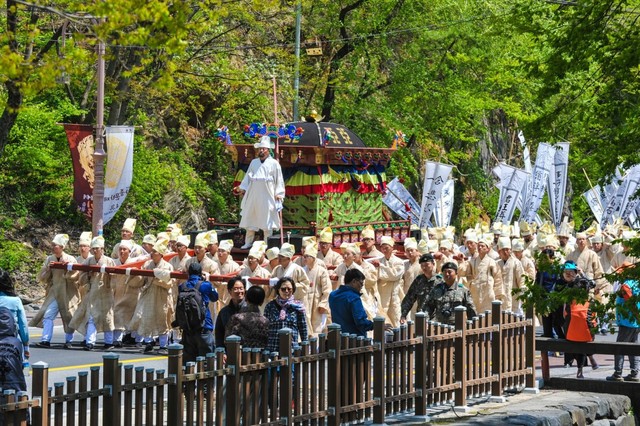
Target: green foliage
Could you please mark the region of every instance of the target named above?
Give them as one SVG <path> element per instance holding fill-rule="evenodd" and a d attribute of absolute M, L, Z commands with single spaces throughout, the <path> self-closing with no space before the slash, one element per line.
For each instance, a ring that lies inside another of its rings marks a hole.
<path fill-rule="evenodd" d="M 2 205 L 3 211 L 20 217 L 31 215 L 57 221 L 73 214 L 74 209 L 71 204 L 73 179 L 69 151 L 63 129 L 55 123 L 63 121 L 66 113 L 76 112 L 66 101 L 57 108 L 52 108 L 43 103 L 29 105 L 25 107 L 11 133 L 11 137 L 15 142 L 7 147 L 4 154 L 0 159 L 0 168 L 4 171 L 0 176 L 0 195 L 4 201 Z"/>
<path fill-rule="evenodd" d="M 22 243 L 8 240 L 0 239 L 0 268 L 9 271 L 13 271 L 18 269 L 31 257 L 31 253 Z"/>
<path fill-rule="evenodd" d="M 589 209 L 579 195 L 590 187 L 582 170 L 587 171 L 593 183 L 612 173 L 614 164 L 637 162 L 640 130 L 638 45 L 640 34 L 636 13 L 640 0 L 615 3 L 587 0 L 576 6 L 537 1 L 371 0 L 350 2 L 302 1 L 302 40 L 319 40 L 323 56 L 307 56 L 303 45 L 300 66 L 300 114 L 326 109 L 331 119 L 353 129 L 369 146 L 389 147 L 396 129 L 415 136 L 414 145 L 395 152 L 387 175 L 401 177 L 411 192 L 420 197 L 424 159 L 455 165 L 456 191 L 454 222 L 461 229 L 481 220 L 490 220 L 496 209 L 498 194 L 488 173 L 495 161 L 485 147 L 509 163 L 521 165 L 518 148 L 501 156 L 491 141 L 508 140 L 511 133 L 523 128 L 533 154 L 539 141 L 571 140 L 570 177 L 574 193 L 572 209 L 578 229 L 591 221 Z M 236 168 L 230 155 L 213 135 L 217 127 L 228 125 L 234 141 L 242 141 L 241 126 L 254 121 L 274 121 L 272 76 L 277 80 L 279 122 L 299 119 L 292 116 L 295 4 L 265 0 L 249 2 L 188 1 L 178 2 L 123 0 L 96 3 L 64 0 L 54 4 L 61 11 L 86 13 L 105 18 L 99 22 L 81 19 L 66 27 L 64 41 L 59 36 L 64 17 L 8 1 L 9 13 L 0 17 L 0 113 L 19 113 L 5 149 L 0 139 L 0 211 L 13 218 L 32 217 L 85 229 L 88 225 L 73 206 L 71 161 L 60 122 L 95 122 L 95 44 L 100 39 L 106 44 L 106 123 L 137 125 L 132 188 L 120 212 L 106 228 L 115 235 L 125 216 L 136 216 L 144 231 L 157 231 L 182 212 L 195 211 L 229 223 L 238 219 L 238 199 L 230 193 Z M 12 84 L 19 88 L 20 105 L 15 112 L 9 106 Z M 14 29 L 6 19 L 13 11 L 18 21 Z M 504 119 L 499 125 L 490 120 L 496 115 Z"/>

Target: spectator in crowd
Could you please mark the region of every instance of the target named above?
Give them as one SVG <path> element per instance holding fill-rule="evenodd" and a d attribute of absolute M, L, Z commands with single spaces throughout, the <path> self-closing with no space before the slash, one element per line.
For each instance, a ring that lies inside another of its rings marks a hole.
<path fill-rule="evenodd" d="M 580 303 L 573 299 L 570 303 L 565 303 L 564 310 L 565 321 L 563 327 L 566 340 L 576 342 L 589 342 L 594 339 L 590 328 L 596 325 L 592 318 L 588 300 L 584 303 Z M 586 291 L 593 290 L 595 283 L 578 273 L 578 268 L 575 262 L 570 260 L 565 262 L 562 274 L 562 286 L 566 288 L 578 288 Z M 584 378 L 583 369 L 586 363 L 586 355 L 582 353 L 570 353 L 565 355 L 565 362 L 575 359 L 577 363 L 577 378 Z M 590 282 L 594 285 L 590 288 L 586 283 Z M 597 368 L 594 364 L 594 369 Z"/>
<path fill-rule="evenodd" d="M 0 269 L 0 308 L 6 308 L 11 312 L 14 318 L 14 324 L 17 324 L 17 332 L 24 349 L 24 355 L 25 359 L 29 358 L 29 330 L 28 330 L 26 314 L 21 300 L 17 295 L 15 291 L 15 286 L 13 280 L 7 271 Z"/>
<path fill-rule="evenodd" d="M 227 283 L 226 288 L 230 298 L 228 304 L 220 310 L 215 323 L 215 343 L 217 347 L 225 347 L 224 341 L 226 332 L 226 326 L 233 315 L 240 313 L 246 304 L 245 299 L 246 286 L 243 280 L 239 275 L 230 279 Z"/>
<path fill-rule="evenodd" d="M 555 292 L 559 277 L 554 270 L 555 249 L 545 248 L 542 251 L 538 259 L 538 263 L 536 266 L 536 276 L 535 280 L 536 284 L 540 286 L 548 293 Z M 554 333 L 559 338 L 564 339 L 564 331 L 562 330 L 563 316 L 562 306 L 558 306 L 550 312 L 542 315 L 542 320 L 543 332 L 542 337 L 546 337 L 550 338 L 554 337 Z"/>
<path fill-rule="evenodd" d="M 616 295 L 616 318 L 619 329 L 616 341 L 637 344 L 640 331 L 640 323 L 638 320 L 638 314 L 640 311 L 640 287 L 637 280 L 626 280 L 621 286 Z M 638 372 L 640 368 L 640 357 L 628 355 L 630 372 L 626 377 L 622 377 L 624 361 L 624 355 L 615 355 L 615 370 L 612 376 L 605 378 L 609 381 L 620 381 L 639 382 L 640 378 Z M 631 267 L 635 267 L 629 261 L 622 264 L 622 270 Z"/>
<path fill-rule="evenodd" d="M 16 337 L 16 327 L 13 312 L 6 308 L 0 306 L 0 387 L 3 391 L 12 390 L 16 392 L 27 392 L 27 386 L 23 369 L 23 359 L 24 349 L 21 340 Z M 10 424 L 5 422 L 5 415 L 3 412 L 0 416 L 0 424 Z"/>
<path fill-rule="evenodd" d="M 225 332 L 225 338 L 231 335 L 235 335 L 240 337 L 242 346 L 246 348 L 266 348 L 268 343 L 269 331 L 269 321 L 265 316 L 260 313 L 260 309 L 265 299 L 266 295 L 264 289 L 260 286 L 251 286 L 246 292 L 246 304 L 239 313 L 232 316 L 227 324 Z"/>
<path fill-rule="evenodd" d="M 332 315 L 333 321 L 341 326 L 341 331 L 345 333 L 354 334 L 359 336 L 366 337 L 368 331 L 373 330 L 374 323 L 367 316 L 361 298 L 361 292 L 363 288 L 365 280 L 365 274 L 359 269 L 348 269 L 344 276 L 344 285 L 340 286 L 329 295 L 329 304 Z M 391 324 L 386 324 L 385 329 L 391 329 Z"/>
<path fill-rule="evenodd" d="M 265 308 L 264 315 L 270 321 L 268 344 L 266 349 L 270 352 L 277 352 L 279 349 L 279 342 L 278 333 L 280 329 L 285 328 L 291 329 L 293 334 L 292 339 L 293 344 L 297 344 L 300 341 L 308 341 L 308 329 L 305 310 L 302 302 L 293 298 L 296 291 L 296 284 L 294 280 L 288 277 L 280 278 L 274 287 L 277 295 L 276 298 L 267 304 Z"/>
<path fill-rule="evenodd" d="M 208 307 L 210 302 L 214 302 L 218 300 L 218 295 L 216 291 L 208 280 L 203 280 L 202 274 L 203 274 L 201 263 L 191 263 L 188 268 L 188 279 L 178 287 L 178 291 L 181 292 L 188 288 L 199 291 L 205 313 L 205 318 L 201 330 L 182 330 L 182 336 L 181 343 L 184 347 L 184 363 L 189 362 L 195 362 L 198 356 L 205 356 L 209 353 L 213 352 L 215 348 L 213 333 L 213 321 Z"/>

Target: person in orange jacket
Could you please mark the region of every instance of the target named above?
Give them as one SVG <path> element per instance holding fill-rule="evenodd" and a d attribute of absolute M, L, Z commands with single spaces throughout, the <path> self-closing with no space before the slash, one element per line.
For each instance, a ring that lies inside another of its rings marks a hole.
<path fill-rule="evenodd" d="M 565 303 L 564 312 L 565 320 L 564 325 L 565 337 L 567 341 L 582 342 L 589 342 L 593 340 L 593 336 L 591 329 L 594 325 L 592 319 L 588 301 L 582 304 L 574 300 L 569 303 Z M 581 288 L 588 291 L 590 285 L 594 283 L 579 273 L 577 265 L 572 261 L 566 261 L 563 268 L 562 277 L 568 288 Z M 587 355 L 574 353 L 567 356 L 572 357 L 577 361 L 577 378 L 584 378 L 583 373 L 583 368 L 586 363 L 586 359 Z"/>

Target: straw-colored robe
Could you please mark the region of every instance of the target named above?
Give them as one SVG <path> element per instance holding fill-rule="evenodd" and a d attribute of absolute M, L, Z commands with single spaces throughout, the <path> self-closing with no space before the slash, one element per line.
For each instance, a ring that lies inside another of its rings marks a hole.
<path fill-rule="evenodd" d="M 378 289 L 380 296 L 380 301 L 381 309 L 385 314 L 392 326 L 396 327 L 400 325 L 401 307 L 401 295 L 403 286 L 404 262 L 393 254 L 389 259 L 383 258 L 379 261 L 380 265 L 378 268 Z"/>
<path fill-rule="evenodd" d="M 86 327 L 90 318 L 92 318 L 97 332 L 113 331 L 115 327 L 114 322 L 114 295 L 111 286 L 111 274 L 96 272 L 82 272 L 80 275 L 80 284 L 86 288 L 85 296 L 74 314 L 69 326 L 84 335 L 86 334 Z M 86 265 L 111 267 L 115 266 L 114 260 L 103 254 L 98 261 L 94 256 L 90 256 L 84 263 Z"/>
<path fill-rule="evenodd" d="M 502 274 L 495 261 L 487 254 L 482 258 L 479 256 L 470 260 L 467 271 L 467 280 L 469 285 L 469 289 L 478 313 L 479 314 L 492 309 L 492 302 L 500 299 L 505 307 L 507 296 L 504 292 L 502 281 Z"/>
<path fill-rule="evenodd" d="M 129 330 L 137 332 L 139 336 L 153 336 L 165 334 L 171 329 L 171 324 L 174 311 L 175 303 L 170 290 L 172 286 L 172 279 L 165 281 L 155 277 L 145 277 L 144 282 L 136 308 L 131 321 L 127 327 Z M 162 259 L 157 265 L 153 260 L 149 260 L 143 265 L 142 269 L 150 270 L 159 269 L 167 271 L 173 271 L 172 265 Z"/>
<path fill-rule="evenodd" d="M 38 281 L 45 285 L 46 293 L 42 306 L 29 323 L 29 326 L 43 328 L 43 323 L 44 315 L 48 307 L 53 301 L 57 302 L 60 316 L 62 320 L 65 333 L 71 333 L 74 331 L 68 326 L 71 320 L 80 303 L 81 299 L 79 288 L 79 271 L 69 271 L 65 269 L 50 269 L 49 264 L 53 262 L 66 262 L 74 265 L 76 258 L 63 252 L 59 260 L 55 255 L 48 256 L 45 261 L 38 276 Z"/>

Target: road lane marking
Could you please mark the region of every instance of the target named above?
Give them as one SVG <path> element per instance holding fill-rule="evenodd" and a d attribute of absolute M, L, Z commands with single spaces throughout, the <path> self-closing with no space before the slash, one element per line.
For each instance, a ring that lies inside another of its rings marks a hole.
<path fill-rule="evenodd" d="M 88 364 L 68 366 L 63 367 L 51 368 L 48 370 L 51 372 L 58 371 L 62 371 L 76 369 L 88 368 L 96 366 L 103 366 L 103 363 L 91 363 L 93 364 Z M 143 358 L 138 359 L 134 359 L 124 360 L 120 363 L 124 365 L 129 364 L 133 364 L 141 362 L 145 362 L 163 360 L 163 359 L 168 360 L 167 356 L 159 356 L 155 357 Z"/>

